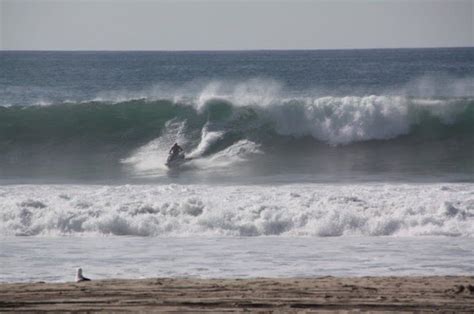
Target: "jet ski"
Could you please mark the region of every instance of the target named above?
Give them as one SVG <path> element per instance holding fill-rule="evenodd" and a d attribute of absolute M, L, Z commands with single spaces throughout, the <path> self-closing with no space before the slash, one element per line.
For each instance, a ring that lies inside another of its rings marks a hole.
<path fill-rule="evenodd" d="M 179 165 L 183 164 L 186 160 L 184 152 L 179 152 L 181 153 L 170 154 L 167 159 L 166 164 L 167 167 L 172 168 L 178 167 Z"/>

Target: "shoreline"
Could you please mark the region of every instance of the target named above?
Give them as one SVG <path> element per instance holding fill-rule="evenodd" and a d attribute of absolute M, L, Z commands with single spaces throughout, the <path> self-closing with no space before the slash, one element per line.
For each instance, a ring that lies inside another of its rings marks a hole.
<path fill-rule="evenodd" d="M 0 311 L 159 311 L 200 312 L 247 311 L 283 311 L 288 312 L 315 311 L 435 311 L 474 312 L 474 276 L 435 276 L 347 277 L 334 277 L 329 276 L 314 278 L 274 278 L 228 279 L 168 278 L 118 280 L 112 279 L 75 283 L 0 283 Z"/>

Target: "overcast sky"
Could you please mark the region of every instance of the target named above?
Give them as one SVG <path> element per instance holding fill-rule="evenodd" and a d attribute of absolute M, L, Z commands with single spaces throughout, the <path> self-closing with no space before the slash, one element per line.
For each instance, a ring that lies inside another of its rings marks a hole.
<path fill-rule="evenodd" d="M 416 0 L 380 1 L 373 0 L 331 1 L 276 1 L 264 0 L 256 1 L 234 0 L 127 0 L 0 0 L 0 49 L 23 50 L 167 50 L 313 49 L 362 48 L 420 47 L 474 46 L 473 18 L 474 14 L 474 0 L 444 0 L 440 1 Z"/>

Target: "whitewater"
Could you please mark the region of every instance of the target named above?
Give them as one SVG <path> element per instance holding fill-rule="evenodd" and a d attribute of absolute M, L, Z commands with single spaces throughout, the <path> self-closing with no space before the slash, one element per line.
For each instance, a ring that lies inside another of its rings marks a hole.
<path fill-rule="evenodd" d="M 37 186 L 8 186 L 0 188 L 0 234 L 10 236 L 99 236 L 128 235 L 148 237 L 243 236 L 247 237 L 266 236 L 292 237 L 297 236 L 323 237 L 358 236 L 457 236 L 472 237 L 474 233 L 474 184 L 427 184 L 414 185 L 398 184 L 330 185 L 300 184 L 269 186 L 239 186 L 173 185 L 155 186 L 146 185 L 96 186 L 55 185 Z"/>
<path fill-rule="evenodd" d="M 71 281 L 78 266 L 93 278 L 145 278 L 154 276 L 253 277 L 400 275 L 473 275 L 474 219 L 474 48 L 446 49 L 333 50 L 329 51 L 166 52 L 0 52 L 0 281 Z M 177 141 L 192 160 L 174 170 L 164 166 L 170 147 Z"/>

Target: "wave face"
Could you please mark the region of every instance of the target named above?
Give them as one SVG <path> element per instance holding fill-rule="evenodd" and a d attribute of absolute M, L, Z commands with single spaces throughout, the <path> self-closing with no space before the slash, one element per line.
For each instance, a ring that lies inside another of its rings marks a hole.
<path fill-rule="evenodd" d="M 195 166 L 206 167 L 199 159 L 207 161 L 207 165 L 222 165 L 271 152 L 274 159 L 289 150 L 307 156 L 324 155 L 327 150 L 373 144 L 389 146 L 402 146 L 401 150 L 412 150 L 422 143 L 452 143 L 461 159 L 472 153 L 474 128 L 474 100 L 470 98 L 425 99 L 396 96 L 367 96 L 284 98 L 271 98 L 267 96 L 244 98 L 234 95 L 202 94 L 198 98 L 175 100 L 151 100 L 141 99 L 115 103 L 103 102 L 69 103 L 48 106 L 0 107 L 0 145 L 4 162 L 27 163 L 34 159 L 66 160 L 71 157 L 86 159 L 90 162 L 105 162 L 131 166 L 141 170 L 146 170 L 162 168 L 169 148 L 175 140 L 185 147 L 189 157 L 196 158 Z M 308 139 L 313 142 L 310 146 L 320 148 L 308 151 Z"/>
<path fill-rule="evenodd" d="M 0 236 L 21 235 L 112 235 L 157 236 L 301 236 L 324 237 L 357 236 L 474 236 L 474 205 L 472 194 L 473 184 L 388 184 L 326 185 L 240 186 L 172 185 L 145 186 L 43 185 L 8 186 L 0 187 Z"/>
<path fill-rule="evenodd" d="M 301 98 L 286 98 L 264 103 L 243 103 L 238 99 L 223 96 L 201 100 L 195 103 L 182 103 L 164 99 L 153 101 L 142 99 L 116 103 L 88 102 L 79 104 L 69 103 L 49 106 L 13 107 L 0 107 L 1 141 L 4 145 L 37 143 L 55 144 L 64 142 L 90 144 L 112 144 L 131 145 L 149 140 L 163 133 L 171 121 L 186 121 L 186 133 L 201 132 L 206 125 L 206 130 L 212 128 L 216 132 L 241 134 L 242 138 L 254 131 L 265 132 L 261 137 L 274 136 L 287 136 L 295 138 L 310 136 L 319 141 L 333 145 L 348 144 L 354 142 L 377 140 L 387 140 L 406 135 L 432 137 L 457 137 L 465 135 L 472 135 L 474 128 L 474 98 L 448 99 L 421 99 L 396 96 L 371 96 L 362 97 L 353 96 L 339 97 Z"/>

